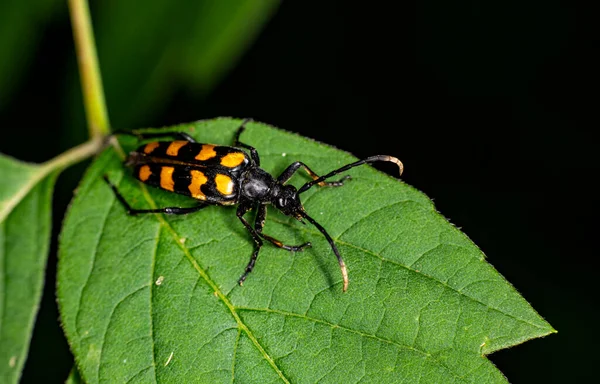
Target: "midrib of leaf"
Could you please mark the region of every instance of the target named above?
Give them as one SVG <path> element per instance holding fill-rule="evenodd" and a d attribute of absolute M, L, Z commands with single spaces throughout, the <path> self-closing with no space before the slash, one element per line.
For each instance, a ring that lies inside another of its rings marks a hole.
<path fill-rule="evenodd" d="M 503 311 L 467 294 L 445 282 L 423 272 L 389 259 L 387 259 L 368 249 L 363 248 L 351 243 L 341 240 L 340 237 L 352 227 L 352 226 L 344 230 L 339 236 L 332 236 L 335 243 L 344 245 L 348 247 L 356 249 L 365 253 L 381 261 L 396 265 L 416 274 L 420 275 L 426 278 L 442 285 L 448 289 L 461 295 L 472 301 L 480 304 L 490 309 L 521 322 L 546 332 L 547 334 L 547 329 L 524 319 Z M 316 236 L 320 235 L 320 232 L 313 231 L 304 226 L 300 227 L 296 226 L 292 226 L 290 222 L 277 219 L 273 217 L 270 221 L 276 222 L 309 234 Z M 367 218 L 374 213 L 382 209 L 390 208 L 395 205 L 407 202 L 409 200 L 401 200 L 381 208 L 375 210 L 366 215 L 352 224 L 354 225 Z M 468 285 L 478 282 L 478 281 L 472 282 Z"/>
<path fill-rule="evenodd" d="M 6 218 L 19 203 L 33 188 L 39 182 L 53 170 L 46 167 L 40 167 L 36 165 L 31 165 L 32 169 L 33 168 L 39 167 L 37 172 L 32 174 L 33 176 L 24 184 L 22 188 L 17 191 L 12 197 L 5 201 L 6 202 L 3 207 L 0 211 L 0 222 L 4 222 Z"/>
<path fill-rule="evenodd" d="M 197 272 L 229 310 L 232 316 L 236 322 L 240 331 L 244 331 L 248 337 L 259 351 L 263 357 L 269 364 L 282 380 L 284 382 L 289 384 L 289 381 L 274 361 L 248 327 L 242 320 L 236 310 L 236 308 L 220 289 L 218 286 L 200 266 L 191 254 L 189 250 L 184 244 L 181 237 L 163 216 L 162 214 L 155 214 L 155 216 L 163 228 L 167 229 L 171 234 L 174 241 L 181 250 Z M 144 184 L 139 186 L 146 200 L 154 208 L 158 207 L 150 195 Z M 234 359 L 233 364 L 236 364 Z"/>

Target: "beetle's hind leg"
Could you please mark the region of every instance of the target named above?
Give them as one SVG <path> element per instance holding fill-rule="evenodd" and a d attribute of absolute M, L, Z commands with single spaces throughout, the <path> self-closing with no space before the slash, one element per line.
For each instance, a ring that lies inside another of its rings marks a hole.
<path fill-rule="evenodd" d="M 313 180 L 317 180 L 321 177 L 313 171 L 305 164 L 299 161 L 296 161 L 287 167 L 280 175 L 277 179 L 279 183 L 286 183 L 300 167 L 304 168 Z M 344 181 L 352 177 L 347 174 L 338 181 L 330 182 L 322 181 L 318 183 L 319 186 L 323 186 L 338 187 L 344 185 Z"/>
<path fill-rule="evenodd" d="M 200 210 L 208 206 L 207 204 L 202 204 L 192 207 L 168 207 L 153 209 L 133 209 L 130 205 L 118 190 L 116 186 L 111 182 L 105 174 L 103 179 L 108 183 L 116 197 L 119 202 L 124 206 L 127 211 L 129 215 L 145 214 L 154 213 L 162 213 L 167 214 L 180 215 L 192 213 Z"/>
<path fill-rule="evenodd" d="M 245 129 L 245 124 L 253 119 L 248 118 L 243 121 L 241 125 L 237 130 L 234 139 L 233 146 L 248 149 L 250 152 L 252 159 L 256 165 L 256 166 L 260 166 L 260 157 L 257 150 L 253 147 L 244 143 L 240 142 L 239 138 Z"/>
<path fill-rule="evenodd" d="M 266 219 L 267 208 L 266 205 L 259 205 L 255 221 L 255 230 L 259 236 L 275 245 L 276 247 L 295 252 L 300 251 L 307 247 L 311 247 L 312 245 L 309 241 L 300 245 L 295 246 L 285 245 L 280 241 L 262 232 Z"/>

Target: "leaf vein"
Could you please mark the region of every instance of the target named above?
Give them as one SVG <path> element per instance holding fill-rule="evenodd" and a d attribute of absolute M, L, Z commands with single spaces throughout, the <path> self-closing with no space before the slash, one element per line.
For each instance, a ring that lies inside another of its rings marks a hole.
<path fill-rule="evenodd" d="M 369 334 L 343 326 L 338 324 L 334 324 L 322 319 L 318 319 L 295 313 L 268 308 L 257 308 L 241 306 L 236 306 L 236 310 L 270 313 L 278 314 L 283 316 L 300 318 L 309 321 L 329 326 L 333 329 L 338 329 L 364 337 L 373 339 L 383 343 L 389 344 L 395 346 L 399 349 L 407 350 L 418 353 L 426 358 L 434 361 L 442 367 L 446 369 L 450 374 L 456 378 L 461 378 L 460 375 L 456 374 L 452 369 L 439 360 L 432 354 L 419 349 L 413 346 L 404 345 L 392 340 L 387 339 L 380 336 Z"/>
<path fill-rule="evenodd" d="M 101 230 L 98 233 L 96 244 L 94 245 L 93 256 L 92 262 L 84 283 L 79 294 L 79 297 L 76 315 L 75 316 L 75 331 L 77 334 L 79 342 L 79 348 L 81 348 L 81 342 L 83 338 L 79 331 L 80 316 L 82 315 L 83 300 L 84 292 L 88 286 L 90 279 L 95 268 L 96 261 L 98 252 L 98 249 L 105 232 L 108 217 L 115 201 L 113 199 L 107 206 L 106 212 L 102 220 Z M 99 366 L 98 366 L 95 373 L 97 381 L 99 378 Z"/>
<path fill-rule="evenodd" d="M 385 205 L 374 210 L 368 213 L 361 218 L 353 221 L 350 226 L 345 229 L 339 234 L 336 237 L 339 239 L 346 233 L 369 217 L 378 212 L 383 210 L 387 210 L 393 206 L 412 202 L 409 200 L 403 199 L 405 200 L 400 200 L 387 205 Z"/>
<path fill-rule="evenodd" d="M 277 290 L 277 288 L 279 284 L 285 275 L 292 270 L 296 259 L 297 258 L 293 257 L 290 259 L 292 260 L 288 267 L 286 271 L 279 275 L 278 279 L 277 280 L 273 285 L 273 289 L 271 290 L 270 295 L 268 307 L 272 307 L 271 306 L 273 300 L 274 294 Z"/>
<path fill-rule="evenodd" d="M 153 291 L 156 286 L 154 283 L 154 279 L 156 263 L 156 255 L 158 247 L 158 243 L 160 238 L 161 233 L 161 229 L 159 225 L 158 232 L 155 237 L 155 245 L 152 250 L 152 254 L 150 271 L 149 292 L 149 307 L 150 329 L 150 338 L 152 342 L 152 364 L 155 382 L 159 381 L 157 378 L 156 365 L 156 344 L 154 340 L 154 335 L 155 331 L 154 326 L 153 301 Z"/>
<path fill-rule="evenodd" d="M 130 383 L 137 378 L 142 375 L 147 371 L 152 368 L 153 368 L 153 364 L 149 366 L 144 368 L 138 372 L 126 381 L 126 384 Z"/>
<path fill-rule="evenodd" d="M 239 343 L 241 335 L 241 330 L 239 327 L 238 330 L 236 338 L 233 349 L 232 363 L 231 370 L 231 376 L 232 374 L 231 383 L 233 384 L 235 379 L 235 367 L 236 361 L 237 351 L 239 347 Z"/>
<path fill-rule="evenodd" d="M 228 331 L 233 329 L 237 329 L 239 334 L 239 328 L 237 327 L 229 327 L 222 330 L 217 333 L 211 338 L 207 340 L 201 345 L 197 348 L 197 351 L 194 358 L 192 362 L 188 367 L 183 376 L 184 377 L 188 377 L 188 372 L 193 368 L 194 368 L 196 364 L 195 364 L 199 357 L 201 357 L 206 358 L 200 354 L 200 351 L 206 346 L 219 336 Z"/>
<path fill-rule="evenodd" d="M 144 289 L 147 288 L 151 289 L 151 287 L 145 285 L 133 291 L 126 295 L 122 298 L 118 300 L 111 310 L 110 314 L 109 314 L 106 328 L 104 329 L 102 337 L 100 339 L 100 352 L 97 376 L 97 381 L 100 382 L 100 367 L 103 367 L 102 361 L 104 353 L 104 347 L 108 331 L 109 331 L 114 314 L 117 308 L 129 298 L 133 296 Z"/>

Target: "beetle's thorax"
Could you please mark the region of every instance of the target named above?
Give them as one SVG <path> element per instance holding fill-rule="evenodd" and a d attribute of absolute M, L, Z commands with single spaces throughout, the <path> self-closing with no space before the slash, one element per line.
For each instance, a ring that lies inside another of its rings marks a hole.
<path fill-rule="evenodd" d="M 241 200 L 249 201 L 261 204 L 270 203 L 285 214 L 296 217 L 302 208 L 296 189 L 293 185 L 283 185 L 265 171 L 257 167 L 251 167 L 241 176 Z"/>
<path fill-rule="evenodd" d="M 270 202 L 271 198 L 270 197 L 273 187 L 277 185 L 277 181 L 269 174 L 265 171 L 257 167 L 250 167 L 247 171 L 242 174 L 241 181 L 241 197 L 253 201 L 261 203 Z"/>

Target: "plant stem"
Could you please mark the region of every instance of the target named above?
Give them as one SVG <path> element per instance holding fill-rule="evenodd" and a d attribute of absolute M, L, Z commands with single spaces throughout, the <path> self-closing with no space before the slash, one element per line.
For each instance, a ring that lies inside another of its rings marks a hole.
<path fill-rule="evenodd" d="M 4 205 L 0 210 L 0 224 L 4 220 L 22 199 L 43 179 L 51 173 L 57 171 L 61 171 L 67 166 L 72 165 L 89 157 L 96 153 L 102 148 L 103 142 L 102 138 L 94 138 L 69 150 L 50 160 L 39 165 L 31 165 L 36 167 L 37 171 L 19 190 L 16 194 L 12 195 L 8 200 L 4 201 Z"/>
<path fill-rule="evenodd" d="M 89 133 L 91 138 L 97 138 L 110 134 L 110 125 L 107 112 L 99 67 L 97 57 L 95 42 L 91 25 L 89 7 L 86 0 L 69 0 L 69 6 L 80 75 Z"/>
<path fill-rule="evenodd" d="M 99 152 L 102 147 L 104 141 L 100 138 L 94 138 L 90 140 L 66 151 L 56 157 L 41 164 L 41 174 L 40 179 L 44 177 L 51 172 L 55 170 L 61 171 L 68 166 L 73 165 Z"/>

